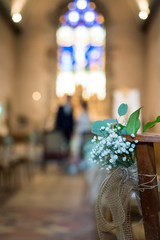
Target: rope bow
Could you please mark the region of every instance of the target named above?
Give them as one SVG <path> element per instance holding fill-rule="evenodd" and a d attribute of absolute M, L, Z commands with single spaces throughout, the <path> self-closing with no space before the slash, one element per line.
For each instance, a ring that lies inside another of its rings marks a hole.
<path fill-rule="evenodd" d="M 129 176 L 129 171 L 125 169 L 119 168 L 117 168 L 111 175 L 104 180 L 100 188 L 100 189 L 96 203 L 96 216 L 98 231 L 100 239 L 101 240 L 105 240 L 105 233 L 110 231 L 116 228 L 117 230 L 117 234 L 118 240 L 133 240 L 133 238 L 131 226 L 130 213 L 129 202 L 133 189 L 136 191 L 137 187 L 137 183 Z M 107 222 L 103 214 L 102 207 L 102 197 L 105 196 L 105 206 L 110 209 L 112 216 L 113 222 Z"/>

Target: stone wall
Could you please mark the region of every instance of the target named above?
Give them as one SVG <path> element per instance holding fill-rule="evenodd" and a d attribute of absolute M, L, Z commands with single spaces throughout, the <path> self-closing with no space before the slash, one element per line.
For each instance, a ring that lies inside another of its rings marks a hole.
<path fill-rule="evenodd" d="M 18 89 L 19 101 L 17 105 L 18 107 L 19 114 L 26 117 L 28 120 L 28 125 L 25 131 L 31 132 L 33 129 L 38 128 L 42 129 L 45 125 L 46 120 L 51 114 L 52 109 L 55 109 L 54 105 L 56 100 L 55 94 L 56 65 L 56 32 L 55 27 L 52 26 L 49 20 L 48 7 L 44 1 L 39 1 L 37 6 L 37 1 L 33 1 L 32 7 L 29 11 L 27 16 L 23 20 L 23 29 L 22 33 L 19 37 L 18 42 L 19 51 L 18 66 L 19 66 L 18 73 Z M 41 97 L 40 101 L 34 101 L 32 98 L 32 94 L 34 91 L 38 91 L 41 93 Z M 52 98 L 54 98 L 55 100 L 52 105 Z M 46 8 L 43 7 L 44 2 Z"/>
<path fill-rule="evenodd" d="M 3 109 L 3 113 L 0 117 L 1 119 L 0 130 L 1 134 L 5 134 L 6 132 L 6 128 L 5 126 L 6 122 L 7 108 L 9 103 L 11 104 L 15 102 L 15 95 L 16 95 L 14 91 L 15 87 L 15 77 L 16 71 L 15 73 L 16 65 L 16 47 L 15 49 L 16 43 L 16 37 L 11 27 L 6 20 L 1 14 L 0 17 L 0 104 L 2 104 Z M 14 111 L 12 107 L 12 114 L 13 112 Z"/>
<path fill-rule="evenodd" d="M 143 83 L 144 91 L 144 121 L 146 122 L 155 120 L 156 116 L 160 115 L 160 6 L 157 10 L 155 17 L 151 21 L 146 34 L 146 42 L 145 63 L 145 78 Z M 158 124 L 158 125 L 150 131 L 160 132 L 160 124 Z"/>

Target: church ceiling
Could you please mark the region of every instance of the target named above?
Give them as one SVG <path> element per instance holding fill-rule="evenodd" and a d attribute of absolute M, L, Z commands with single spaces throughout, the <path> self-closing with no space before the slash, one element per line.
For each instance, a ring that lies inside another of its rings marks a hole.
<path fill-rule="evenodd" d="M 33 4 L 30 2 L 35 2 L 35 0 L 30 1 L 31 0 L 0 0 L 7 9 L 11 11 L 11 10 L 13 6 L 14 5 L 18 5 L 16 6 L 20 5 L 22 7 L 20 8 L 25 8 L 29 1 L 29 5 L 30 4 Z M 133 1 L 129 0 L 124 0 L 119 2 L 124 2 L 125 4 L 129 3 L 131 7 L 136 9 L 134 10 L 137 10 L 138 5 L 140 1 L 146 1 L 150 4 L 148 5 L 151 6 L 158 0 L 131 0 Z M 70 1 L 62 0 L 60 1 L 52 0 L 48 2 L 54 2 L 53 3 L 53 5 L 57 5 L 58 7 L 59 2 L 66 3 Z M 94 0 L 92 1 L 97 3 L 100 2 L 105 2 L 107 6 L 107 2 L 110 2 L 110 0 L 106 1 L 106 0 Z M 116 3 L 117 2 L 118 4 L 118 1 L 113 1 L 112 0 L 112 5 L 115 5 Z M 46 0 L 43 0 L 46 4 L 47 2 Z"/>
<path fill-rule="evenodd" d="M 42 20 L 41 15 L 50 16 L 52 15 L 51 20 L 52 22 L 56 22 L 55 20 L 59 15 L 57 14 L 61 13 L 67 9 L 67 4 L 72 1 L 66 0 L 0 0 L 0 5 L 3 5 L 4 7 L 7 11 L 10 16 L 15 12 L 20 12 L 23 16 L 23 20 L 21 24 L 19 25 L 25 25 L 25 21 L 26 23 L 30 17 L 34 17 L 34 16 L 39 19 Z M 105 9 L 106 7 L 106 14 L 104 14 L 114 22 L 118 22 L 133 21 L 136 23 L 143 25 L 145 23 L 139 19 L 138 14 L 140 10 L 140 2 L 147 2 L 149 5 L 150 13 L 149 17 L 151 15 L 153 8 L 155 9 L 156 4 L 158 4 L 160 0 L 105 0 L 89 0 L 96 3 L 97 9 L 100 6 L 103 15 L 103 5 Z"/>

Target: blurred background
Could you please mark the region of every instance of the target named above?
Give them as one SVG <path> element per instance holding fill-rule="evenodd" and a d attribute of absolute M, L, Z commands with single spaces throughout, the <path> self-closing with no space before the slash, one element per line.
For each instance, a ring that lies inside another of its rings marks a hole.
<path fill-rule="evenodd" d="M 91 240 L 98 239 L 96 231 L 93 209 L 98 187 L 104 177 L 105 173 L 100 174 L 87 162 L 89 145 L 87 141 L 91 138 L 90 129 L 92 123 L 97 120 L 116 117 L 118 106 L 122 103 L 127 103 L 129 107 L 129 114 L 143 105 L 141 116 L 142 125 L 149 121 L 153 121 L 160 113 L 160 0 L 76 0 L 72 1 L 64 0 L 0 0 L 0 204 L 3 206 L 0 213 L 2 219 L 0 227 L 0 236 L 3 240 L 12 239 L 21 240 L 30 239 L 43 240 L 84 239 Z M 67 95 L 72 96 L 73 117 L 74 123 L 71 141 L 67 142 L 56 127 L 58 109 L 65 101 Z M 81 101 L 86 102 L 89 125 L 88 129 L 83 132 L 83 138 L 77 140 L 77 123 L 82 110 Z M 151 132 L 160 133 L 160 125 L 157 125 Z M 116 239 L 115 236 L 109 234 L 106 239 Z M 81 145 L 77 151 L 77 144 Z M 142 235 L 136 239 L 143 239 Z"/>

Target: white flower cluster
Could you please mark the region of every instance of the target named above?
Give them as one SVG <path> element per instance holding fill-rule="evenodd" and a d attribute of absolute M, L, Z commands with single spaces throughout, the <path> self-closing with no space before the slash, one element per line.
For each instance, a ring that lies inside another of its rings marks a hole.
<path fill-rule="evenodd" d="M 136 139 L 133 143 L 126 141 L 126 138 L 121 135 L 120 132 L 120 128 L 117 124 L 113 126 L 112 124 L 107 124 L 107 128 L 103 127 L 100 128 L 101 136 L 94 136 L 92 140 L 91 140 L 94 145 L 95 145 L 91 152 L 91 160 L 95 163 L 100 164 L 101 168 L 102 169 L 106 169 L 109 173 L 111 169 L 119 167 L 129 167 L 134 163 L 135 159 L 135 143 L 139 142 Z M 132 136 L 134 138 L 133 133 Z"/>

